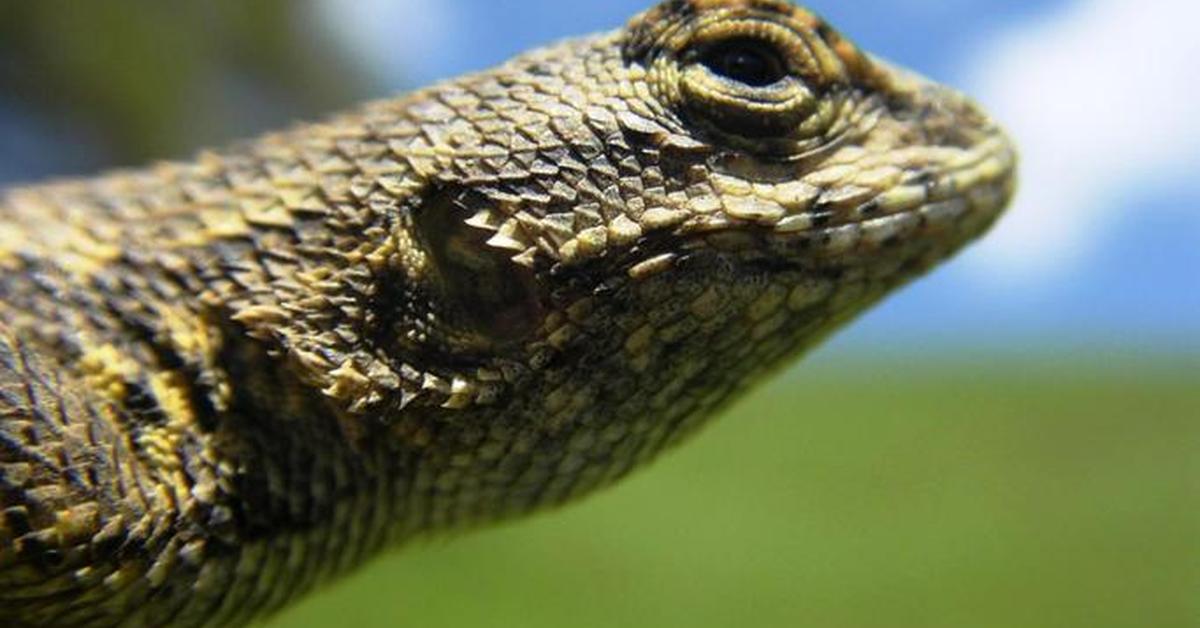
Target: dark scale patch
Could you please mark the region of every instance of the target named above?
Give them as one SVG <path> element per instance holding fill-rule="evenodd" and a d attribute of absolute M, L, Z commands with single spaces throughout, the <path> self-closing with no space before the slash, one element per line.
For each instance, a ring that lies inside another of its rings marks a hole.
<path fill-rule="evenodd" d="M 813 227 L 819 229 L 829 226 L 833 220 L 835 213 L 829 210 L 828 205 L 816 207 L 814 212 L 811 216 Z"/>
<path fill-rule="evenodd" d="M 126 532 L 107 528 L 92 539 L 89 548 L 92 555 L 100 559 L 129 559 L 141 555 L 142 543 L 128 537 Z"/>
<path fill-rule="evenodd" d="M 928 187 L 935 184 L 937 179 L 937 173 L 927 168 L 922 168 L 908 174 L 904 183 L 911 185 L 920 185 Z"/>
<path fill-rule="evenodd" d="M 664 10 L 679 18 L 689 18 L 696 14 L 698 10 L 696 6 L 698 0 L 670 0 L 664 4 Z"/>
<path fill-rule="evenodd" d="M 879 202 L 874 199 L 862 204 L 857 208 L 856 213 L 862 217 L 870 217 L 875 215 L 879 212 L 880 208 Z"/>
<path fill-rule="evenodd" d="M 0 512 L 3 516 L 7 528 L 16 536 L 22 536 L 33 532 L 33 527 L 30 518 L 30 513 L 25 505 L 9 507 Z M 16 499 L 18 495 L 15 491 L 10 493 L 6 491 L 4 503 L 18 503 Z M 2 481 L 2 475 L 0 475 L 0 481 Z"/>
<path fill-rule="evenodd" d="M 817 23 L 814 30 L 821 39 L 829 46 L 833 47 L 844 41 L 840 34 L 829 24 L 822 19 L 817 18 Z"/>
<path fill-rule="evenodd" d="M 17 538 L 15 542 L 15 546 L 17 553 L 43 571 L 50 571 L 62 564 L 64 554 L 53 539 L 54 530 L 44 530 L 28 533 Z"/>
<path fill-rule="evenodd" d="M 122 403 L 123 408 L 127 411 L 134 424 L 140 427 L 157 426 L 163 425 L 170 419 L 163 410 L 159 401 L 147 387 L 144 382 L 125 382 L 126 394 Z"/>

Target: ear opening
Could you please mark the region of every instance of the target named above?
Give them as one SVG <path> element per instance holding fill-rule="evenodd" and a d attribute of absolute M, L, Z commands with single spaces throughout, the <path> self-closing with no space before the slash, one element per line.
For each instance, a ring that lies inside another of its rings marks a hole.
<path fill-rule="evenodd" d="M 430 289 L 443 303 L 432 312 L 443 319 L 441 323 L 473 337 L 484 348 L 497 348 L 514 345 L 526 339 L 541 326 L 545 314 L 534 271 L 512 260 L 513 252 L 487 244 L 494 232 L 467 222 L 487 200 L 483 196 L 452 190 L 438 190 L 414 211 L 414 226 L 431 260 Z"/>

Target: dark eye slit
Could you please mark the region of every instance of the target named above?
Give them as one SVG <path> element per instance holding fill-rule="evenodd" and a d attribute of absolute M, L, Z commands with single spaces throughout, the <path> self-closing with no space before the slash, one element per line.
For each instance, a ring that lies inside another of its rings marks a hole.
<path fill-rule="evenodd" d="M 700 62 L 716 75 L 752 87 L 767 87 L 784 79 L 788 76 L 787 66 L 778 50 L 768 43 L 749 38 L 739 38 L 717 44 L 704 53 Z"/>

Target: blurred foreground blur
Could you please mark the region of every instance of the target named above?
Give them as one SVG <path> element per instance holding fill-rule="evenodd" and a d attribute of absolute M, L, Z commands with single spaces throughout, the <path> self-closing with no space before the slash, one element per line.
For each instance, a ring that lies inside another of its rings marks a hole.
<path fill-rule="evenodd" d="M 363 98 L 365 76 L 348 61 L 342 47 L 313 19 L 306 3 L 287 0 L 218 0 L 201 2 L 146 0 L 107 0 L 99 2 L 0 0 L 0 147 L 0 181 L 80 173 L 107 166 L 136 165 L 154 159 L 185 157 L 199 147 L 222 143 L 300 118 L 310 118 Z"/>
<path fill-rule="evenodd" d="M 1071 363 L 953 361 L 916 367 L 904 361 L 838 363 L 820 358 L 772 382 L 684 446 L 635 477 L 580 504 L 507 526 L 399 550 L 277 617 L 271 628 L 331 626 L 453 628 L 501 626 L 599 628 L 613 627 L 1046 628 L 1191 628 L 1200 616 L 1200 463 L 1195 364 L 1116 362 L 1108 368 L 1081 368 Z"/>

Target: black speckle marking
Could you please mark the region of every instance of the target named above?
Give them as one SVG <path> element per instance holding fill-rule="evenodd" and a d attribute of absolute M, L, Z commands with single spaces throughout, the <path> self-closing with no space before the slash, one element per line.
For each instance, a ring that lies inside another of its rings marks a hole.
<path fill-rule="evenodd" d="M 14 532 L 17 536 L 28 534 L 33 531 L 29 519 L 29 514 L 27 508 L 20 506 L 7 508 L 3 512 L 6 526 Z"/>
<path fill-rule="evenodd" d="M 831 224 L 834 214 L 832 211 L 823 211 L 819 210 L 811 216 L 813 226 L 817 228 L 821 228 L 829 226 Z"/>

